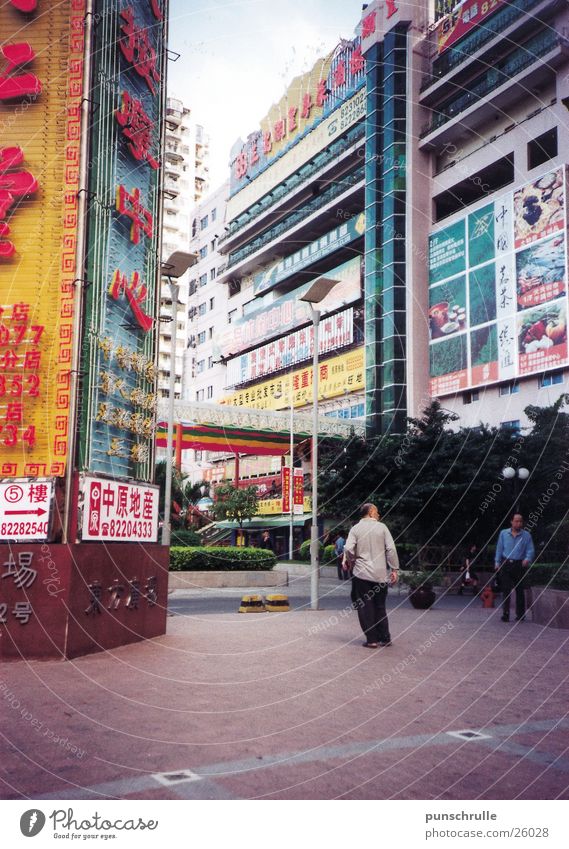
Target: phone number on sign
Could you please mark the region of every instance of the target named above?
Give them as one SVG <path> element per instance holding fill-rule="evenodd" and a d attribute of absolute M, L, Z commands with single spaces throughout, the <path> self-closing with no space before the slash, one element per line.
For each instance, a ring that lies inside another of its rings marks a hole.
<path fill-rule="evenodd" d="M 100 531 L 92 536 L 103 537 L 101 536 L 117 539 L 131 537 L 138 539 L 150 539 L 153 535 L 153 523 L 148 521 L 119 519 L 102 523 Z"/>
<path fill-rule="evenodd" d="M 4 538 L 28 536 L 36 536 L 38 535 L 47 536 L 48 530 L 48 522 L 25 522 L 4 522 L 0 524 L 0 536 Z"/>

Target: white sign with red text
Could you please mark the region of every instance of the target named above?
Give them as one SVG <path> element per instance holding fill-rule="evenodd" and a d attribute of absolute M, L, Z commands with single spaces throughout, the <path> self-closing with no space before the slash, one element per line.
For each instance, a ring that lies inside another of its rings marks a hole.
<path fill-rule="evenodd" d="M 156 542 L 158 535 L 158 521 L 159 487 L 151 485 L 126 482 L 86 476 L 82 479 L 83 504 L 82 527 L 82 541 L 151 542 Z"/>
<path fill-rule="evenodd" d="M 47 479 L 21 480 L 15 479 L 10 482 L 0 484 L 0 539 L 19 541 L 44 540 L 48 538 L 49 531 L 50 509 L 53 492 L 53 480 Z"/>

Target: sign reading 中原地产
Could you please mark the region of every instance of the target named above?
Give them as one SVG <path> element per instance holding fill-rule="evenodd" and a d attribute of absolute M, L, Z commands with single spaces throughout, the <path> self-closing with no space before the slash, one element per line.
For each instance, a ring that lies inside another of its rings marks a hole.
<path fill-rule="evenodd" d="M 550 172 L 482 207 L 451 225 L 431 235 L 429 241 L 429 305 L 431 393 L 436 397 L 469 388 L 562 367 L 569 363 L 567 337 L 568 297 L 566 211 L 567 189 L 566 166 Z"/>

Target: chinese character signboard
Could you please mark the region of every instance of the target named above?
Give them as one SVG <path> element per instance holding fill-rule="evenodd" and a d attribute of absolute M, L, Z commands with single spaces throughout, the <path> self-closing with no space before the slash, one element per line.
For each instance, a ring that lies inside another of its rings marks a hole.
<path fill-rule="evenodd" d="M 291 471 L 290 466 L 283 466 L 281 471 L 282 489 L 282 513 L 290 513 L 291 509 L 290 489 L 291 487 Z"/>
<path fill-rule="evenodd" d="M 302 468 L 295 468 L 293 475 L 293 510 L 294 514 L 303 514 L 304 510 L 304 474 Z"/>
<path fill-rule="evenodd" d="M 509 379 L 563 366 L 568 362 L 567 321 L 566 168 L 559 168 L 500 198 L 429 237 L 429 307 L 431 391 L 433 395 L 445 395 L 467 388 Z"/>
<path fill-rule="evenodd" d="M 32 540 L 45 540 L 49 533 L 49 524 L 53 492 L 53 480 L 36 478 L 31 481 L 17 479 L 9 483 L 0 483 L 0 538 L 7 540 L 27 541 Z"/>
<path fill-rule="evenodd" d="M 64 476 L 68 450 L 72 328 L 77 239 L 77 195 L 79 188 L 79 150 L 81 135 L 81 101 L 83 94 L 84 0 L 64 0 L 56 4 L 40 1 L 34 3 L 4 2 L 0 16 L 0 40 L 3 70 L 0 79 L 0 124 L 3 130 L 0 142 L 0 478 Z"/>
<path fill-rule="evenodd" d="M 312 403 L 312 366 L 301 369 L 278 376 L 224 398 L 220 403 L 261 409 L 280 410 L 290 407 L 291 394 L 295 408 Z M 319 364 L 319 398 L 326 399 L 342 396 L 346 393 L 361 391 L 365 388 L 364 359 L 364 348 L 358 348 L 346 353 L 329 359 Z"/>
<path fill-rule="evenodd" d="M 80 468 L 118 478 L 150 479 L 152 474 L 152 447 L 155 419 L 155 364 L 157 297 L 157 266 L 160 220 L 160 179 L 161 117 L 163 112 L 165 45 L 164 23 L 167 12 L 164 0 L 132 0 L 119 7 L 111 0 L 97 0 L 94 21 L 94 99 L 98 105 L 92 118 L 89 198 L 86 309 L 83 356 L 85 374 L 81 403 Z"/>
<path fill-rule="evenodd" d="M 505 0 L 467 0 L 460 4 L 453 3 L 454 8 L 440 20 L 436 30 L 437 49 L 440 54 L 457 42 L 465 35 L 486 20 L 496 11 L 505 5 Z"/>
<path fill-rule="evenodd" d="M 82 482 L 81 490 L 83 499 L 82 510 L 82 542 L 98 541 L 131 542 L 135 541 L 156 542 L 158 533 L 158 510 L 159 488 L 155 486 L 136 484 L 86 476 Z"/>

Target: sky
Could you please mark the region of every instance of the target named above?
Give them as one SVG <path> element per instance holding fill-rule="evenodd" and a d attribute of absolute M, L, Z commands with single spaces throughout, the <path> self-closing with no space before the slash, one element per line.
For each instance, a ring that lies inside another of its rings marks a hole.
<path fill-rule="evenodd" d="M 257 128 L 272 104 L 278 102 L 294 77 L 310 69 L 316 60 L 334 48 L 341 38 L 351 39 L 361 16 L 362 1 L 346 0 L 227 0 L 217 3 L 204 0 L 170 0 L 169 49 L 181 55 L 176 62 L 168 62 L 168 94 L 181 99 L 210 136 L 210 189 L 215 189 L 229 177 L 229 150 L 238 137 L 244 138 Z"/>

